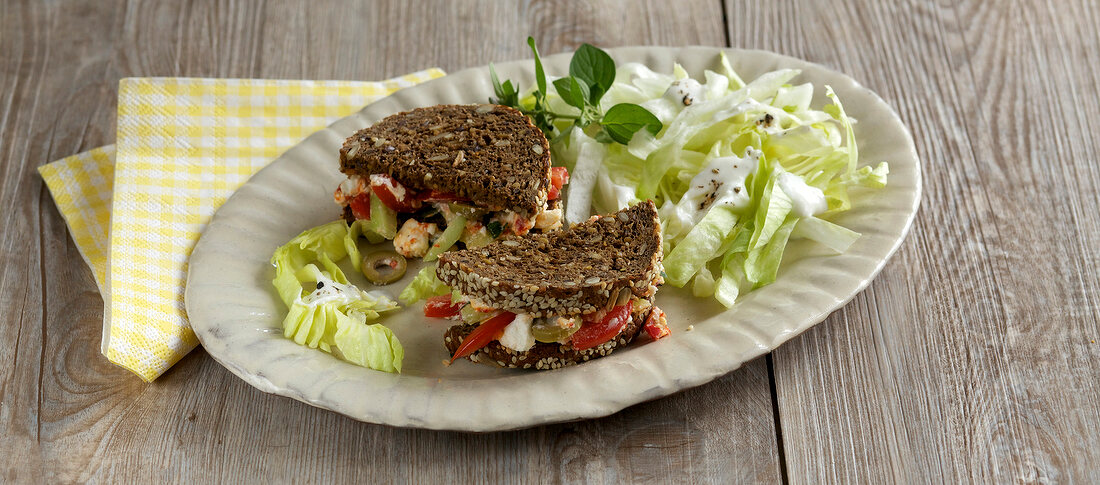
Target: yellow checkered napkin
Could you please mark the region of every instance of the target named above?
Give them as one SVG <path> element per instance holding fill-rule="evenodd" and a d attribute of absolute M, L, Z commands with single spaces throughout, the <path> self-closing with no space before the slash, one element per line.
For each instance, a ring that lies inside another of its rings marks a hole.
<path fill-rule="evenodd" d="M 62 215 L 66 221 L 70 232 L 82 257 L 91 268 L 98 287 L 103 292 L 107 269 L 108 236 L 115 164 L 115 145 L 107 145 L 38 167 L 38 171 L 44 179 Z"/>
<path fill-rule="evenodd" d="M 121 80 L 119 92 L 117 144 L 75 155 L 39 168 L 85 260 L 92 268 L 105 302 L 102 352 L 111 361 L 130 370 L 148 382 L 156 378 L 198 344 L 185 316 L 184 293 L 188 257 L 204 226 L 215 211 L 251 175 L 306 136 L 396 90 L 444 75 L 436 68 L 380 82 L 311 81 L 139 78 Z"/>

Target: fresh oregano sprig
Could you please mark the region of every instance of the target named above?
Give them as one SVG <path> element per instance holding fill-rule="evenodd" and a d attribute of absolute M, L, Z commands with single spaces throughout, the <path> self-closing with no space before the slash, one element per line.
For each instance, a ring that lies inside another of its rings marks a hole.
<path fill-rule="evenodd" d="M 533 37 L 526 39 L 534 55 L 536 88 L 532 94 L 533 103 L 527 106 L 520 102 L 518 83 L 514 83 L 510 80 L 500 81 L 494 67 L 490 63 L 490 73 L 495 95 L 488 101 L 518 109 L 531 118 L 534 124 L 555 142 L 569 133 L 569 129 L 559 130 L 555 122 L 559 120 L 572 120 L 570 127 L 575 126 L 587 132 L 601 142 L 627 144 L 637 131 L 644 129 L 655 136 L 663 127 L 661 121 L 646 109 L 636 104 L 620 103 L 609 108 L 606 113 L 601 111 L 600 101 L 611 87 L 615 79 L 615 62 L 605 51 L 586 43 L 580 46 L 574 53 L 569 65 L 569 75 L 553 81 L 554 89 L 565 103 L 579 110 L 579 114 L 558 113 L 550 110 L 547 100 L 547 80 L 540 56 Z"/>

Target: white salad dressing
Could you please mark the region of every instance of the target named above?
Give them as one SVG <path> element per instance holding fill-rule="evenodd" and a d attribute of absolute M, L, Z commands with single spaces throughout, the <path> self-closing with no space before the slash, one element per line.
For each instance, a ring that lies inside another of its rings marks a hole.
<path fill-rule="evenodd" d="M 726 109 L 717 111 L 711 118 L 711 123 L 717 123 L 733 117 L 745 112 L 752 111 L 762 110 L 764 105 L 756 100 L 749 98 L 738 103 Z"/>
<path fill-rule="evenodd" d="M 529 314 L 521 313 L 516 315 L 512 322 L 507 326 L 499 340 L 502 346 L 518 352 L 523 352 L 531 349 L 535 344 L 535 338 L 531 332 L 531 328 L 533 319 Z"/>
<path fill-rule="evenodd" d="M 781 172 L 776 181 L 784 193 L 792 200 L 792 212 L 801 217 L 809 217 L 822 213 L 828 209 L 827 201 L 822 190 L 808 185 L 801 177 L 788 172 Z"/>
<path fill-rule="evenodd" d="M 745 186 L 746 178 L 756 170 L 762 152 L 749 146 L 743 158 L 734 156 L 714 158 L 707 166 L 691 179 L 690 187 L 674 208 L 680 220 L 692 226 L 698 223 L 711 208 L 725 206 L 740 208 L 747 206 L 751 198 Z"/>
<path fill-rule="evenodd" d="M 705 101 L 706 89 L 696 80 L 689 78 L 686 78 L 673 81 L 663 95 L 666 99 L 674 103 L 678 103 L 684 106 L 689 106 L 697 102 Z"/>
<path fill-rule="evenodd" d="M 349 304 L 354 301 L 361 299 L 361 292 L 358 288 L 351 284 L 342 284 L 337 282 L 326 276 L 322 276 L 317 283 L 318 288 L 301 300 L 306 306 L 319 306 L 329 304 L 335 304 L 342 306 Z"/>

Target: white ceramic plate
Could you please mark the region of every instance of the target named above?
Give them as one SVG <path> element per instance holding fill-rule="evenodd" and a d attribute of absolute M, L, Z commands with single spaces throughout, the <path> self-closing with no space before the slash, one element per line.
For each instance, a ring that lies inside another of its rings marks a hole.
<path fill-rule="evenodd" d="M 725 49 L 736 71 L 746 80 L 778 68 L 802 68 L 801 80 L 816 84 L 815 107 L 824 103 L 823 84 L 832 85 L 855 118 L 862 162 L 889 161 L 891 170 L 888 188 L 853 192 L 854 208 L 835 221 L 864 234 L 846 254 L 834 255 L 810 243 L 792 242 L 775 283 L 747 294 L 728 312 L 711 299 L 694 299 L 687 292 L 667 286 L 659 292 L 657 304 L 667 311 L 674 335 L 658 342 L 637 343 L 610 356 L 576 366 L 542 372 L 497 369 L 461 361 L 447 368 L 442 336 L 450 322 L 422 318 L 420 303 L 386 320 L 407 349 L 403 374 L 397 375 L 363 369 L 283 338 L 280 323 L 286 311 L 270 284 L 274 272 L 268 262 L 272 252 L 301 231 L 339 217 L 330 195 L 343 176 L 337 171 L 338 149 L 346 137 L 392 113 L 435 104 L 485 102 L 492 93 L 487 67 L 470 69 L 396 93 L 308 137 L 254 176 L 217 211 L 191 255 L 186 304 L 191 324 L 211 357 L 262 391 L 287 396 L 364 421 L 399 426 L 478 431 L 502 430 L 611 414 L 628 406 L 708 382 L 769 351 L 823 319 L 864 289 L 897 248 L 908 230 L 920 202 L 921 176 L 912 138 L 895 113 L 880 98 L 847 76 L 817 65 L 768 52 Z M 674 61 L 682 64 L 693 77 L 701 79 L 704 68 L 717 68 L 719 48 L 630 47 L 609 50 L 618 63 L 639 61 L 659 72 L 671 72 Z M 528 88 L 533 82 L 533 62 L 526 60 L 497 65 L 498 72 Z M 569 54 L 546 57 L 546 71 L 553 76 L 568 72 Z M 406 280 L 385 289 L 395 295 L 416 270 L 411 267 Z"/>

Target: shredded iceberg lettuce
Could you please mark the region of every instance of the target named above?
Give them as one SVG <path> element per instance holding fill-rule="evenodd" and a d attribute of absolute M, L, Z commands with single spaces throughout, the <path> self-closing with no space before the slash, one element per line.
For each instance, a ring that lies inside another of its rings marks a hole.
<path fill-rule="evenodd" d="M 420 300 L 451 293 L 452 289 L 438 279 L 436 273 L 437 263 L 432 263 L 422 268 L 414 278 L 401 292 L 398 297 L 401 302 L 408 306 Z"/>
<path fill-rule="evenodd" d="M 656 135 L 640 129 L 626 145 L 602 143 L 578 128 L 563 133 L 552 144 L 555 163 L 571 168 L 572 179 L 565 201 L 567 222 L 580 222 L 594 212 L 612 212 L 644 199 L 653 199 L 660 209 L 666 251 L 665 268 L 668 283 L 681 287 L 690 283 L 696 296 L 712 296 L 729 307 L 743 291 L 774 282 L 787 242 L 792 238 L 808 238 L 838 252 L 846 251 L 860 235 L 824 219 L 851 208 L 850 187 L 880 188 L 886 185 L 889 168 L 886 162 L 860 167 L 853 125 L 857 122 L 848 116 L 831 86 L 823 86 L 829 102 L 819 109 L 812 108 L 816 88 L 812 83 L 791 84 L 801 73 L 796 68 L 769 72 L 747 82 L 738 76 L 723 53 L 715 71 L 705 71 L 703 80 L 692 80 L 679 64 L 669 73 L 658 73 L 636 62 L 619 65 L 615 82 L 603 97 L 600 105 L 636 103 L 654 114 L 664 126 Z M 551 92 L 546 102 L 554 109 L 569 114 L 570 106 Z"/>
<path fill-rule="evenodd" d="M 389 328 L 377 323 L 367 323 L 380 318 L 381 313 L 399 308 L 395 302 L 384 294 L 364 291 L 351 284 L 336 263 L 351 255 L 353 264 L 357 267 L 361 263 L 356 239 L 368 229 L 357 222 L 350 227 L 342 221 L 336 221 L 304 231 L 274 252 L 270 262 L 277 268 L 273 283 L 289 312 L 283 321 L 284 336 L 299 344 L 329 352 L 358 365 L 387 372 L 400 372 L 404 351 L 398 339 Z"/>

